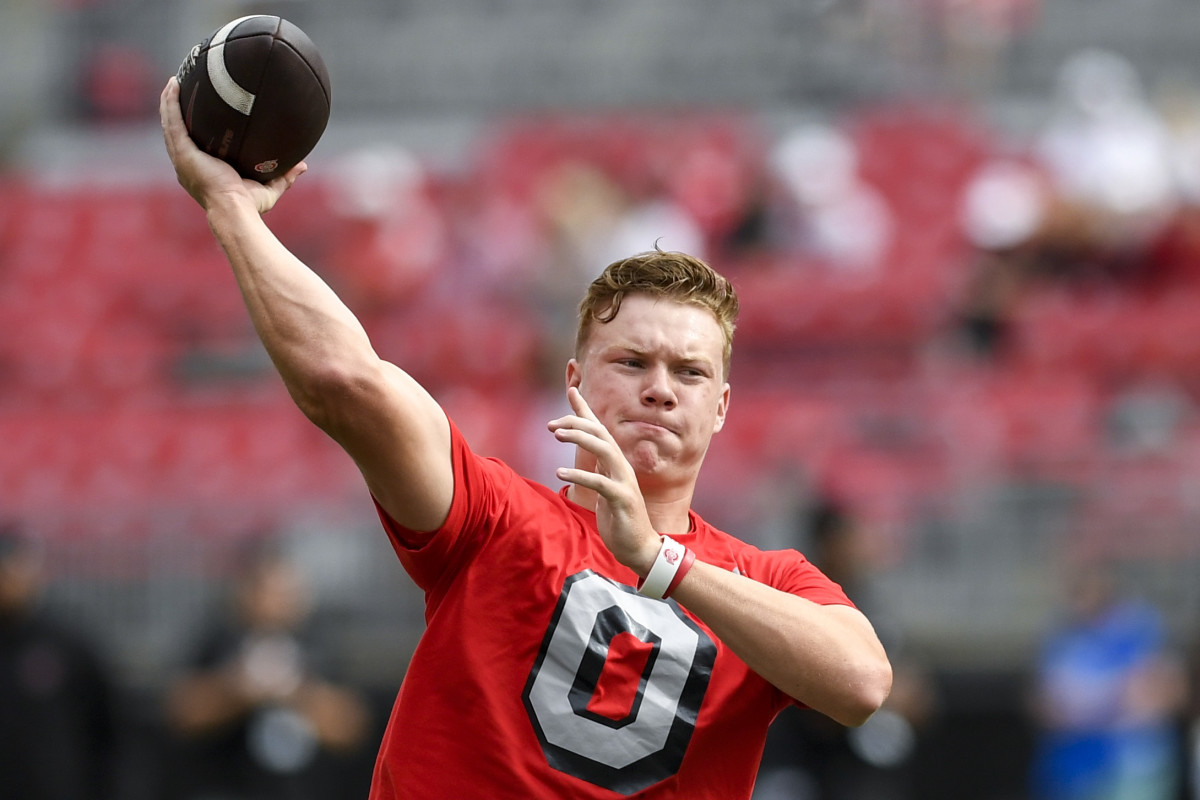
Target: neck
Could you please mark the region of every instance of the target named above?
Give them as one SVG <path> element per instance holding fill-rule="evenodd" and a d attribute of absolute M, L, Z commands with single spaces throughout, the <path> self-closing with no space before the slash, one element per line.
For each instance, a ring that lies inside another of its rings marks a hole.
<path fill-rule="evenodd" d="M 652 495 L 644 497 L 648 517 L 655 531 L 661 534 L 682 534 L 690 531 L 690 518 L 689 514 L 691 497 L 689 493 L 683 496 L 675 498 L 657 498 Z M 600 498 L 596 492 L 576 485 L 570 485 L 566 497 L 580 506 L 595 512 Z"/>

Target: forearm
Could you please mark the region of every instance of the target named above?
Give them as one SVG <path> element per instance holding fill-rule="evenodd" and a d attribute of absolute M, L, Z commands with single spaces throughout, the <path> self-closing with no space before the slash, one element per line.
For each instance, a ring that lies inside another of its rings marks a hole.
<path fill-rule="evenodd" d="M 363 701 L 353 691 L 322 682 L 313 681 L 300 688 L 292 702 L 293 707 L 306 717 L 313 726 L 320 741 L 332 750 L 349 750 L 359 745 L 367 734 L 369 722 L 369 714 Z"/>
<path fill-rule="evenodd" d="M 823 606 L 698 560 L 671 596 L 710 627 L 717 637 L 762 677 L 793 698 L 845 725 L 859 725 L 885 701 L 891 685 L 891 669 L 882 647 L 864 616 L 848 606 Z"/>
<path fill-rule="evenodd" d="M 247 699 L 239 690 L 235 680 L 223 671 L 192 675 L 180 680 L 171 687 L 167 694 L 167 716 L 172 728 L 185 735 L 199 735 L 224 726 L 242 717 L 251 706 Z"/>
<path fill-rule="evenodd" d="M 330 288 L 317 274 L 292 254 L 271 232 L 251 203 L 234 195 L 210 204 L 207 211 L 209 224 L 231 265 L 255 330 L 297 404 L 311 417 L 321 409 L 320 394 L 330 379 L 344 378 L 372 365 L 378 360 L 360 323 Z"/>

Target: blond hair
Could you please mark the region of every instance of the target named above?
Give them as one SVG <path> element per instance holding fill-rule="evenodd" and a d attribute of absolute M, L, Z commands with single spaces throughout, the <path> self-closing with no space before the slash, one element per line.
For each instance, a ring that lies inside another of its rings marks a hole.
<path fill-rule="evenodd" d="M 723 353 L 724 376 L 728 377 L 731 363 L 733 337 L 739 310 L 738 298 L 731 283 L 702 260 L 684 253 L 656 249 L 611 263 L 590 285 L 579 307 L 579 324 L 576 340 L 576 357 L 581 356 L 594 324 L 611 322 L 618 314 L 623 298 L 632 294 L 643 294 L 703 308 L 711 312 L 721 328 L 724 342 Z"/>

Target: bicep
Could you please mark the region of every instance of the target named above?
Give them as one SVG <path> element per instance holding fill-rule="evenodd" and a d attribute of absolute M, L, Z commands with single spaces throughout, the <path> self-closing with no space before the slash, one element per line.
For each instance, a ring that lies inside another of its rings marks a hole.
<path fill-rule="evenodd" d="M 434 398 L 416 381 L 394 365 L 381 361 L 381 371 L 368 389 L 355 395 L 336 425 L 329 432 L 356 463 L 371 493 L 385 511 L 399 524 L 413 530 L 434 530 L 443 523 L 450 510 L 454 487 L 449 420 Z"/>

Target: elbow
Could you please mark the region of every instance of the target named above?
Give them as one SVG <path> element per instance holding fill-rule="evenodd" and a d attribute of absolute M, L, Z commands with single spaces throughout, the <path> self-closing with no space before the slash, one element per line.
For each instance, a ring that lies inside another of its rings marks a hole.
<path fill-rule="evenodd" d="M 883 706 L 891 691 L 893 675 L 891 665 L 885 656 L 876 661 L 859 669 L 855 678 L 850 685 L 850 689 L 843 709 L 836 720 L 847 727 L 857 727 L 863 724 L 877 711 Z"/>
<path fill-rule="evenodd" d="M 375 394 L 381 378 L 380 372 L 366 363 L 356 367 L 341 363 L 329 362 L 309 371 L 300 379 L 288 382 L 288 389 L 296 405 L 311 422 L 326 432 L 335 433 L 353 408 L 366 402 L 368 397 Z"/>

